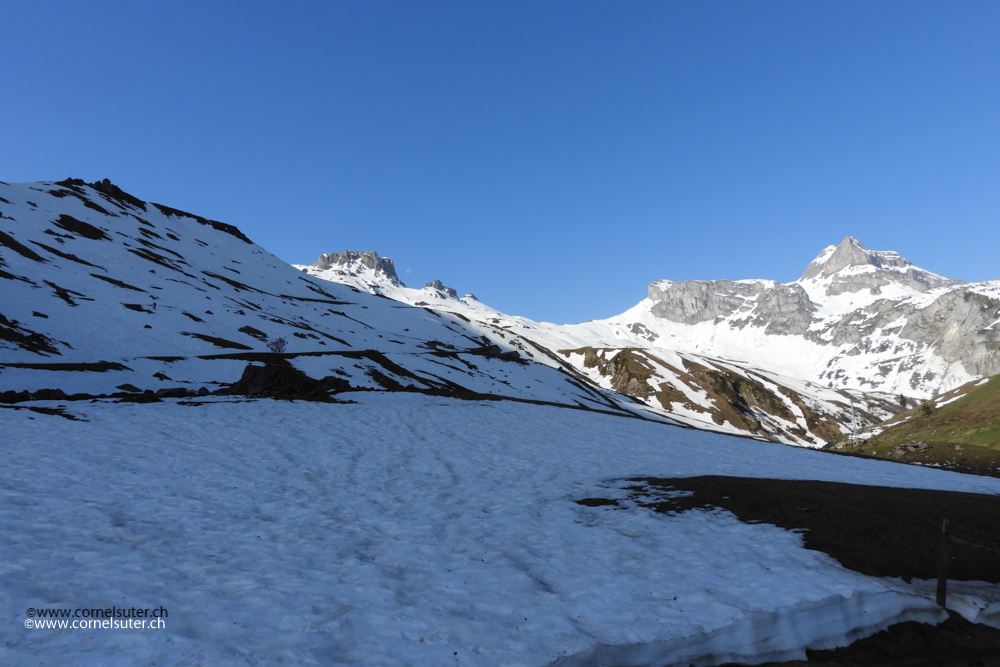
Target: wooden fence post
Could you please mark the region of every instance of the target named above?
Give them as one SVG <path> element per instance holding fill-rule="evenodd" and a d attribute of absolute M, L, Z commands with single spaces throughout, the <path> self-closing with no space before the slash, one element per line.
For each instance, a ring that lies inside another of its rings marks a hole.
<path fill-rule="evenodd" d="M 940 607 L 946 608 L 947 584 L 947 569 L 949 557 L 949 547 L 950 539 L 947 531 L 948 527 L 948 520 L 946 519 L 942 523 L 941 539 L 939 553 L 938 575 L 936 601 Z"/>

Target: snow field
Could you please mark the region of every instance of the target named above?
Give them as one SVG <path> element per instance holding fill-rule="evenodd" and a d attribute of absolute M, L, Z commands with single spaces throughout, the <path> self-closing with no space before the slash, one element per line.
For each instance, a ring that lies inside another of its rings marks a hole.
<path fill-rule="evenodd" d="M 14 666 L 61 660 L 83 665 L 182 664 L 547 665 L 558 659 L 598 653 L 624 665 L 629 651 L 676 651 L 678 646 L 729 646 L 734 651 L 772 651 L 788 610 L 802 604 L 815 611 L 785 651 L 798 651 L 811 642 L 833 642 L 908 614 L 926 614 L 927 601 L 898 593 L 898 584 L 854 574 L 820 552 L 804 550 L 799 535 L 764 524 L 746 525 L 724 510 L 665 516 L 626 504 L 626 509 L 582 507 L 572 501 L 589 496 L 625 498 L 615 478 L 712 474 L 797 478 L 998 493 L 1000 480 L 838 457 L 795 448 L 574 410 L 501 402 L 469 402 L 416 395 L 360 393 L 354 406 L 275 401 L 214 401 L 197 407 L 176 404 L 72 404 L 69 409 L 87 423 L 10 409 L 0 412 L 2 432 L 0 605 L 6 618 L 0 662 Z M 21 624 L 27 608 L 112 606 L 167 607 L 167 629 L 155 632 L 25 630 Z M 868 610 L 851 627 L 851 608 Z"/>

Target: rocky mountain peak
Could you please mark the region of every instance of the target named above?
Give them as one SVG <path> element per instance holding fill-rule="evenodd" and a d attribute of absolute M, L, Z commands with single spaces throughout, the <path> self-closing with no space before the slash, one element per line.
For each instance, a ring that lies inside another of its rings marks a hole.
<path fill-rule="evenodd" d="M 395 271 L 393 260 L 387 257 L 380 257 L 376 251 L 344 251 L 336 253 L 328 253 L 320 255 L 318 259 L 309 266 L 319 270 L 337 269 L 353 274 L 368 269 L 376 274 L 380 274 L 394 285 L 402 285 Z"/>
<path fill-rule="evenodd" d="M 964 283 L 956 279 L 948 279 L 921 269 L 894 251 L 871 251 L 857 239 L 847 235 L 839 245 L 826 247 L 809 265 L 798 282 L 827 279 L 831 282 L 825 291 L 829 295 L 871 289 L 873 294 L 879 294 L 882 287 L 891 283 L 897 283 L 921 292 L 940 287 Z"/>
<path fill-rule="evenodd" d="M 458 296 L 457 291 L 453 288 L 445 285 L 439 280 L 436 279 L 427 283 L 423 289 L 428 289 L 435 290 L 457 300 Z"/>
<path fill-rule="evenodd" d="M 860 266 L 871 266 L 878 269 L 887 268 L 905 269 L 913 266 L 910 261 L 891 251 L 872 251 L 868 249 L 858 240 L 851 236 L 846 236 L 839 245 L 826 248 L 807 268 L 800 280 L 806 280 L 816 277 L 829 277 L 849 267 Z"/>

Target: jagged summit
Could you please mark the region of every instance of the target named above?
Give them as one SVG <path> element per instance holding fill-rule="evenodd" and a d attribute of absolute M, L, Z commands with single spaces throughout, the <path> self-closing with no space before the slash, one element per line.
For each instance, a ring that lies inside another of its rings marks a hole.
<path fill-rule="evenodd" d="M 453 288 L 443 284 L 440 280 L 436 279 L 427 283 L 424 288 L 426 290 L 428 289 L 437 291 L 449 297 L 457 299 L 458 297 L 457 291 Z"/>
<path fill-rule="evenodd" d="M 978 376 L 1000 373 L 1000 358 L 995 353 L 1000 313 L 999 285 L 984 282 L 970 285 L 923 270 L 896 252 L 870 250 L 855 237 L 846 236 L 840 244 L 828 246 L 812 261 L 800 279 L 785 285 L 763 280 L 661 281 L 651 282 L 643 310 L 628 315 L 630 331 L 637 331 L 636 320 L 644 327 L 636 334 L 653 341 L 646 331 L 652 331 L 660 340 L 667 338 L 674 347 L 726 356 L 738 349 L 740 357 L 768 367 L 782 367 L 811 369 L 811 378 L 835 386 L 854 386 L 928 393 L 955 386 Z M 798 353 L 797 362 L 788 363 Z"/>
<path fill-rule="evenodd" d="M 343 251 L 341 252 L 323 254 L 309 266 L 319 271 L 326 271 L 333 270 L 347 275 L 372 274 L 372 278 L 380 278 L 398 286 L 403 286 L 396 273 L 393 260 L 387 257 L 380 257 L 376 251 Z"/>

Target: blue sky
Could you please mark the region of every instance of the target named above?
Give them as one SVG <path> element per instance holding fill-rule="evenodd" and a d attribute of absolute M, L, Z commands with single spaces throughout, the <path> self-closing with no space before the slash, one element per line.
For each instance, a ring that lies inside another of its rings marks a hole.
<path fill-rule="evenodd" d="M 896 250 L 927 270 L 972 281 L 1000 278 L 1000 2 L 994 2 L 455 2 L 26 2 L 7 0 L 0 23 L 0 180 L 108 179 L 142 198 L 235 224 L 259 244 L 291 263 L 311 263 L 321 252 L 373 249 L 394 259 L 402 279 L 414 287 L 436 278 L 505 312 L 561 323 L 609 317 L 639 302 L 651 280 L 771 278 L 791 282 L 822 248 L 852 234 L 874 249 Z"/>

